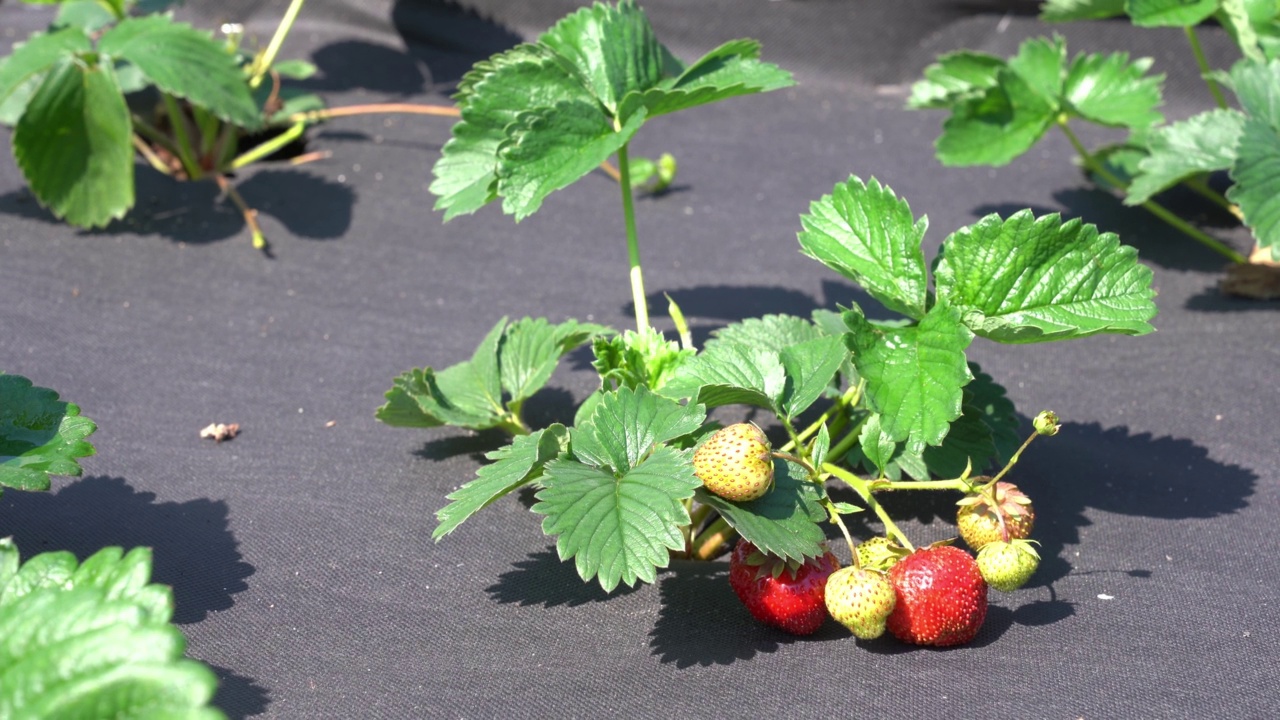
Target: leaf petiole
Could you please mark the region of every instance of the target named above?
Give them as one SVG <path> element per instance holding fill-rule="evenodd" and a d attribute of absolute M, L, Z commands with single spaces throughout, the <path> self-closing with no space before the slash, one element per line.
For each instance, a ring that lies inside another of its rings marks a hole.
<path fill-rule="evenodd" d="M 271 67 L 284 41 L 296 20 L 306 0 L 292 0 L 266 49 L 255 59 L 249 81 L 250 88 L 255 89 L 260 85 L 264 77 Z"/>
<path fill-rule="evenodd" d="M 177 155 L 190 180 L 201 179 L 203 172 L 196 159 L 191 141 L 191 135 L 187 119 L 176 99 L 168 93 L 161 93 L 164 105 L 169 118 L 174 138 Z"/>
<path fill-rule="evenodd" d="M 1190 25 L 1183 27 L 1202 77 L 1219 108 L 1224 109 L 1229 107 L 1219 85 L 1212 75 L 1212 69 L 1208 63 L 1194 26 Z"/>
<path fill-rule="evenodd" d="M 822 470 L 842 480 L 852 488 L 862 499 L 868 508 L 872 509 L 885 528 L 886 533 L 892 536 L 901 546 L 909 551 L 914 551 L 914 547 L 906 536 L 897 526 L 887 512 L 875 499 L 868 483 L 851 472 L 830 463 L 824 463 Z"/>
<path fill-rule="evenodd" d="M 623 210 L 626 233 L 631 284 L 637 331 L 642 331 L 649 328 L 649 317 L 643 279 L 636 227 L 627 144 L 623 144 L 617 151 L 619 177 L 618 182 L 621 188 Z"/>
<path fill-rule="evenodd" d="M 229 167 L 233 170 L 238 169 L 270 155 L 287 145 L 302 135 L 307 126 L 305 122 L 298 122 L 288 129 L 276 136 L 243 153 L 231 161 Z"/>
<path fill-rule="evenodd" d="M 692 544 L 691 555 L 694 559 L 703 560 L 710 560 L 714 558 L 722 546 L 733 538 L 737 533 L 723 517 L 717 517 L 707 528 L 697 535 Z"/>

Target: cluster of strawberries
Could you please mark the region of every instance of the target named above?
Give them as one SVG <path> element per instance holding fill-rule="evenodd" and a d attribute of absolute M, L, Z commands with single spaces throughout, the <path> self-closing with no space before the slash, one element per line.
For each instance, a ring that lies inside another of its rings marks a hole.
<path fill-rule="evenodd" d="M 816 632 L 830 615 L 862 640 L 880 637 L 886 629 L 901 641 L 919 645 L 949 646 L 967 643 L 976 636 L 986 616 L 988 586 L 1007 593 L 1024 585 L 1038 568 L 1039 556 L 1029 538 L 1036 517 L 1030 499 L 1011 482 L 976 482 L 958 503 L 957 524 L 961 536 L 977 557 L 947 541 L 918 549 L 906 548 L 886 535 L 872 538 L 854 547 L 853 564 L 843 568 L 831 552 L 801 564 L 766 555 L 745 539 L 740 539 L 731 556 L 729 580 L 735 592 L 756 620 L 800 636 Z M 767 440 L 752 424 L 743 423 L 722 429 L 694 453 L 694 468 L 708 489 L 736 500 L 751 500 L 767 492 L 773 480 Z"/>

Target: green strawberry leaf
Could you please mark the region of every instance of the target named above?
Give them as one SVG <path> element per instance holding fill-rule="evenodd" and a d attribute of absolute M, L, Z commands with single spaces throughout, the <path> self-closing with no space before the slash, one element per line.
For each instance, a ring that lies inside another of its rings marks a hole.
<path fill-rule="evenodd" d="M 959 103 L 977 98 L 998 84 L 998 72 L 1008 66 L 1003 59 L 985 53 L 963 50 L 939 56 L 936 62 L 926 67 L 923 79 L 912 84 L 911 93 L 906 106 L 912 109 L 951 109 Z"/>
<path fill-rule="evenodd" d="M 884 433 L 881 427 L 881 417 L 878 413 L 870 415 L 864 422 L 859 439 L 859 449 L 864 460 L 864 465 L 879 472 L 881 476 L 887 475 L 892 462 L 899 451 L 900 446 Z"/>
<path fill-rule="evenodd" d="M 1260 2 L 1245 0 L 1220 0 L 1220 9 L 1215 13 L 1215 17 L 1231 36 L 1246 59 L 1254 61 L 1264 61 L 1265 55 L 1261 41 L 1260 29 L 1264 34 L 1268 25 L 1272 25 L 1278 8 L 1273 0 L 1265 0 Z"/>
<path fill-rule="evenodd" d="M 36 33 L 29 37 L 26 42 L 16 45 L 9 56 L 0 61 L 0 122 L 11 125 L 16 123 L 45 76 L 53 66 L 74 53 L 91 51 L 92 45 L 89 37 L 82 29 L 71 27 L 47 33 Z"/>
<path fill-rule="evenodd" d="M 830 435 L 827 424 L 823 423 L 813 441 L 810 452 L 812 464 L 816 467 L 820 467 L 826 462 L 830 449 Z"/>
<path fill-rule="evenodd" d="M 778 407 L 786 386 L 786 374 L 778 353 L 765 349 L 745 346 L 734 343 L 708 344 L 703 351 L 682 365 L 662 389 L 662 394 L 669 397 L 682 398 L 687 397 L 710 408 L 733 404 L 742 404 L 773 410 Z"/>
<path fill-rule="evenodd" d="M 774 65 L 759 61 L 760 45 L 756 40 L 740 39 L 730 41 L 711 51 L 682 71 L 677 77 L 663 80 L 658 87 L 641 91 L 633 91 L 624 97 L 618 112 L 618 117 L 627 118 L 640 107 L 645 108 L 650 118 L 715 102 L 732 97 L 760 93 L 791 86 L 794 82 L 792 75 Z"/>
<path fill-rule="evenodd" d="M 633 113 L 621 127 L 615 128 L 612 119 L 602 111 L 597 101 L 564 100 L 550 108 L 521 113 L 513 124 L 506 128 L 507 140 L 498 148 L 497 194 L 503 197 L 503 210 L 518 221 L 534 213 L 549 194 L 571 184 L 597 167 L 627 143 L 643 123 L 646 113 L 642 109 Z"/>
<path fill-rule="evenodd" d="M 823 337 L 824 333 L 811 322 L 803 318 L 782 314 L 770 314 L 755 318 L 749 318 L 728 325 L 713 332 L 712 337 L 706 344 L 707 349 L 720 344 L 734 344 L 749 348 L 753 347 L 780 353 L 787 347 Z"/>
<path fill-rule="evenodd" d="M 594 101 L 579 78 L 563 66 L 563 60 L 543 46 L 524 44 L 480 62 L 464 76 L 454 97 L 461 111 L 461 119 L 452 127 L 452 137 L 445 145 L 433 169 L 434 179 L 429 190 L 438 197 L 435 209 L 444 210 L 446 222 L 459 214 L 472 213 L 497 197 L 498 150 L 507 137 L 506 130 L 520 113 L 532 108 L 546 108 L 567 100 Z"/>
<path fill-rule="evenodd" d="M 1280 127 L 1280 61 L 1273 60 L 1263 63 L 1245 61 L 1237 62 L 1230 72 L 1230 83 L 1245 113 L 1252 117 L 1263 121 L 1275 127 Z"/>
<path fill-rule="evenodd" d="M 618 111 L 624 96 L 633 91 L 643 91 L 653 87 L 660 81 L 672 60 L 670 54 L 656 39 L 644 11 L 630 0 L 623 0 L 614 7 L 600 3 L 579 10 L 563 18 L 537 40 L 569 62 L 594 97 L 608 112 L 610 117 L 626 117 Z"/>
<path fill-rule="evenodd" d="M 787 418 L 794 418 L 811 406 L 831 384 L 832 379 L 850 357 L 842 336 L 826 336 L 793 345 L 783 349 L 780 356 L 786 375 L 786 384 L 780 405 Z"/>
<path fill-rule="evenodd" d="M 543 318 L 525 318 L 510 325 L 503 334 L 499 351 L 501 386 L 509 395 L 511 403 L 518 403 L 530 397 L 545 385 L 558 365 L 562 356 L 598 336 L 613 333 L 609 328 L 594 324 L 582 324 L 572 319 L 560 324 L 552 324 Z"/>
<path fill-rule="evenodd" d="M 1245 122 L 1237 150 L 1238 155 L 1230 176 L 1235 183 L 1227 192 L 1227 197 L 1239 207 L 1259 246 L 1271 249 L 1273 258 L 1280 257 L 1280 134 L 1275 126 L 1263 120 L 1251 117 Z"/>
<path fill-rule="evenodd" d="M 950 166 L 1005 165 L 1031 148 L 1044 134 L 1055 119 L 1058 111 L 1056 103 L 1046 99 L 1010 67 L 997 73 L 998 84 L 982 94 L 959 105 L 943 125 L 943 131 L 935 143 L 936 153 L 942 164 Z"/>
<path fill-rule="evenodd" d="M 1006 390 L 989 375 L 982 371 L 977 363 L 970 362 L 969 367 L 974 379 L 966 387 L 965 405 L 970 405 L 980 413 L 983 421 L 989 429 L 994 443 L 996 460 L 1001 463 L 1006 463 L 1021 445 L 1023 440 L 1020 434 L 1020 422 L 1013 402 L 1008 399 Z"/>
<path fill-rule="evenodd" d="M 151 15 L 143 17 L 126 18 L 103 35 L 99 43 L 100 52 L 129 61 L 162 90 L 207 109 L 219 118 L 248 129 L 254 129 L 262 125 L 261 113 L 253 100 L 246 77 L 233 54 L 208 34 L 183 23 L 176 22 L 166 15 Z"/>
<path fill-rule="evenodd" d="M 292 59 L 274 62 L 272 69 L 282 77 L 297 80 L 305 80 L 315 75 L 318 71 L 318 67 L 314 64 L 308 61 L 300 59 Z"/>
<path fill-rule="evenodd" d="M 801 216 L 802 229 L 798 237 L 803 253 L 859 284 L 870 294 L 891 309 L 917 319 L 925 314 L 928 279 L 921 242 L 927 227 L 927 218 L 914 219 L 908 204 L 874 178 L 867 183 L 852 175 L 846 182 L 836 185 L 831 193 L 810 204 L 810 214 Z"/>
<path fill-rule="evenodd" d="M 7 487 L 23 490 L 47 490 L 50 486 L 49 475 L 80 476 L 83 471 L 76 459 L 94 455 L 94 447 L 85 439 L 97 429 L 94 421 L 80 415 L 80 407 L 60 400 L 57 392 L 46 388 L 36 387 L 24 376 L 0 374 L 0 488 Z"/>
<path fill-rule="evenodd" d="M 15 128 L 12 139 L 14 157 L 38 200 L 57 216 L 79 227 L 99 227 L 124 215 L 134 202 L 133 148 L 130 143 L 132 131 L 128 108 L 110 65 L 68 56 L 49 72 L 29 102 Z"/>
<path fill-rule="evenodd" d="M 923 460 L 930 474 L 943 478 L 958 477 L 969 465 L 977 472 L 989 465 L 996 451 L 992 431 L 985 422 L 982 411 L 971 403 L 971 392 L 965 392 L 960 417 L 952 422 L 941 445 L 925 447 L 922 454 Z"/>
<path fill-rule="evenodd" d="M 1152 197 L 1187 178 L 1203 173 L 1231 169 L 1236 159 L 1236 147 L 1243 132 L 1246 117 L 1238 111 L 1229 109 L 1216 109 L 1199 114 L 1183 121 L 1153 129 L 1147 136 L 1147 156 L 1138 163 L 1138 172 L 1129 187 L 1124 202 L 1128 205 L 1140 205 Z"/>
<path fill-rule="evenodd" d="M 555 424 L 526 436 L 516 436 L 512 443 L 485 456 L 491 463 L 477 470 L 477 477 L 447 496 L 451 502 L 436 513 L 438 524 L 431 536 L 436 541 L 451 532 L 477 512 L 513 491 L 538 479 L 545 464 L 561 454 L 567 444 L 568 433 L 564 425 Z"/>
<path fill-rule="evenodd" d="M 971 379 L 964 352 L 974 336 L 961 321 L 960 311 L 940 301 L 915 326 L 891 328 L 878 327 L 867 320 L 856 307 L 845 313 L 845 320 L 851 331 L 849 340 L 859 374 L 866 381 L 865 396 L 869 408 L 881 415 L 881 429 L 893 442 L 905 442 L 909 452 L 920 452 L 925 445 L 939 445 L 946 435 L 950 423 L 961 414 L 962 389 Z"/>
<path fill-rule="evenodd" d="M 1104 19 L 1119 16 L 1125 14 L 1125 0 L 1046 0 L 1041 7 L 1040 18 L 1047 22 L 1062 22 L 1093 19 Z"/>
<path fill-rule="evenodd" d="M 1153 61 L 1149 58 L 1141 58 L 1130 63 L 1128 53 L 1120 52 L 1108 55 L 1094 54 L 1080 54 L 1073 60 L 1068 71 L 1064 93 L 1066 105 L 1077 114 L 1093 122 L 1114 127 L 1141 128 L 1149 127 L 1162 121 L 1163 117 L 1156 109 L 1162 102 L 1161 91 L 1164 75 L 1145 76 Z"/>
<path fill-rule="evenodd" d="M 224 718 L 218 710 L 208 706 L 218 682 L 208 667 L 184 658 L 185 639 L 171 623 L 172 597 L 167 587 L 149 584 L 151 559 L 149 551 L 140 548 L 125 555 L 119 548 L 105 548 L 78 566 L 71 553 L 48 553 L 36 556 L 19 566 L 17 550 L 10 539 L 0 540 L 0 632 L 6 640 L 0 647 L 0 717 L 54 717 L 77 718 L 119 717 Z"/>
<path fill-rule="evenodd" d="M 671 551 L 684 549 L 681 527 L 691 522 L 684 504 L 701 484 L 693 472 L 689 451 L 679 451 L 660 445 L 645 454 L 635 466 L 619 473 L 568 459 L 553 459 L 544 466 L 542 484 L 532 511 L 546 516 L 542 524 L 543 533 L 556 536 L 557 553 L 562 560 L 573 558 L 579 575 L 585 582 L 595 578 L 607 593 L 622 583 L 633 587 L 638 580 L 651 583 L 656 579 L 656 569 L 668 566 Z"/>
<path fill-rule="evenodd" d="M 1056 213 L 1035 219 L 1030 210 L 1023 210 L 1004 220 L 993 214 L 954 233 L 945 241 L 934 272 L 938 295 L 963 312 L 964 323 L 978 335 L 1004 343 L 1026 343 L 1084 337 L 1100 333 L 1140 335 L 1153 331 L 1148 322 L 1156 313 L 1151 286 L 1152 271 L 1138 263 L 1136 249 L 1120 245 L 1117 237 L 1074 219 L 1064 223 Z"/>
<path fill-rule="evenodd" d="M 96 0 L 65 0 L 60 2 L 58 12 L 49 27 L 59 29 L 71 27 L 77 28 L 87 33 L 96 33 L 117 21 L 117 17 L 110 8 Z"/>
<path fill-rule="evenodd" d="M 775 462 L 775 485 L 767 494 L 753 501 L 742 503 L 736 503 L 723 499 L 699 486 L 695 496 L 697 501 L 713 508 L 744 538 L 766 553 L 786 559 L 802 562 L 807 558 L 821 557 L 825 550 L 823 543 L 825 535 L 819 524 L 828 517 L 820 502 L 825 494 L 820 485 L 808 480 L 805 471 L 798 465 L 780 460 Z"/>
<path fill-rule="evenodd" d="M 1182 27 L 1194 26 L 1205 20 L 1218 10 L 1220 0 L 1126 0 L 1125 8 L 1134 25 L 1141 27 L 1155 27 L 1159 26 Z"/>
<path fill-rule="evenodd" d="M 1056 35 L 1052 38 L 1033 38 L 1025 41 L 1020 45 L 1017 53 L 1008 60 L 1008 67 L 1027 83 L 1028 87 L 1045 100 L 1055 105 L 1059 104 L 1064 92 L 1064 85 L 1067 74 L 1067 53 L 1064 39 Z"/>
<path fill-rule="evenodd" d="M 614 392 L 606 393 L 599 398 L 588 422 L 578 427 L 573 439 L 573 452 L 578 459 L 617 473 L 636 467 L 658 445 L 697 431 L 706 417 L 706 407 L 698 404 L 683 405 L 654 393 L 643 387 L 632 389 L 624 387 Z"/>

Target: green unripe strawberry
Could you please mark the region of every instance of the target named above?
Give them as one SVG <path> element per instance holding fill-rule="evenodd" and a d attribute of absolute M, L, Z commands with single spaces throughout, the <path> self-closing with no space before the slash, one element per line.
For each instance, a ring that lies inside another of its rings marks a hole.
<path fill-rule="evenodd" d="M 874 639 L 883 634 L 886 628 L 886 620 L 893 611 L 896 601 L 896 595 L 893 585 L 879 572 L 850 566 L 837 571 L 828 578 L 825 593 L 825 602 L 828 613 L 860 639 Z"/>
<path fill-rule="evenodd" d="M 1035 515 L 1030 498 L 1013 484 L 1001 481 L 988 492 L 968 496 L 958 502 L 957 525 L 961 536 L 970 547 L 977 551 L 990 542 L 1028 538 L 1033 528 Z"/>
<path fill-rule="evenodd" d="M 773 484 L 774 469 L 770 445 L 765 435 L 757 426 L 748 422 L 728 426 L 711 435 L 695 452 L 692 460 L 695 475 L 700 479 L 709 491 L 728 500 L 740 502 L 754 500 L 764 495 Z"/>
<path fill-rule="evenodd" d="M 1010 592 L 1023 586 L 1034 574 L 1038 566 L 1040 558 L 1031 541 L 1016 539 L 1010 542 L 1000 541 L 989 543 L 980 550 L 977 557 L 977 563 L 979 570 L 989 586 L 1004 592 Z"/>
<path fill-rule="evenodd" d="M 858 557 L 858 565 L 863 568 L 885 572 L 908 552 L 891 539 L 884 536 L 877 536 L 869 539 L 859 544 L 856 549 Z"/>

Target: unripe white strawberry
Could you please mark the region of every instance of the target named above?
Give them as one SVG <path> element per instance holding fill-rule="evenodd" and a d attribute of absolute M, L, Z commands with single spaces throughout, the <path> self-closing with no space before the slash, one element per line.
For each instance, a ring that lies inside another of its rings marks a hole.
<path fill-rule="evenodd" d="M 875 571 L 850 566 L 837 571 L 828 578 L 825 593 L 825 603 L 829 614 L 860 639 L 875 639 L 884 633 L 888 616 L 893 612 L 896 602 L 896 594 L 893 586 L 883 574 Z"/>
<path fill-rule="evenodd" d="M 1031 541 L 1016 539 L 1009 542 L 998 541 L 985 544 L 977 555 L 977 564 L 980 572 L 988 585 L 1000 591 L 1010 592 L 1021 587 L 1029 581 L 1038 567 L 1040 558 Z"/>
<path fill-rule="evenodd" d="M 692 460 L 695 474 L 712 493 L 729 500 L 740 502 L 754 500 L 764 495 L 772 487 L 774 471 L 770 445 L 765 434 L 756 426 L 750 422 L 731 425 L 721 429 L 708 438 L 695 452 Z"/>

